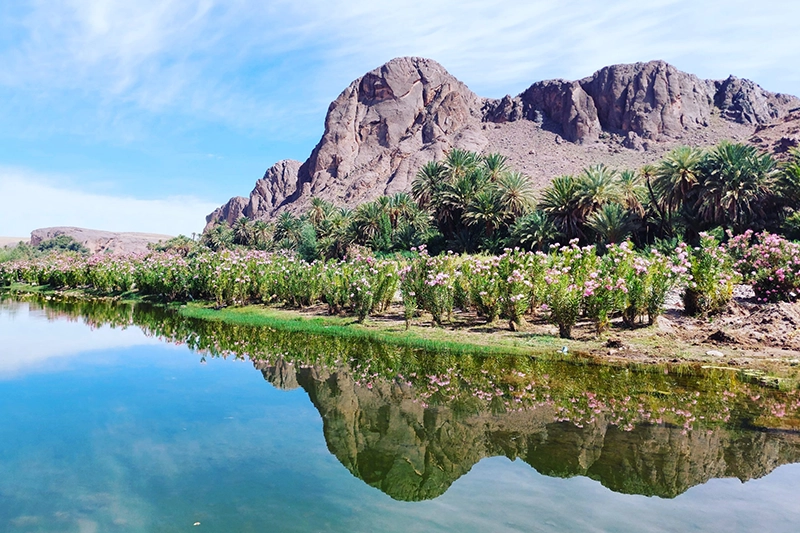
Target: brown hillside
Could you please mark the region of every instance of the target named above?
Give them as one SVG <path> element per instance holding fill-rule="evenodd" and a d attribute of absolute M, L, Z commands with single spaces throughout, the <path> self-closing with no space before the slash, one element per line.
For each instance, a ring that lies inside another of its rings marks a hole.
<path fill-rule="evenodd" d="M 749 142 L 778 153 L 796 145 L 800 136 L 800 98 L 767 92 L 751 81 L 732 77 L 722 81 L 704 80 L 660 61 L 606 67 L 579 81 L 553 80 L 535 83 L 518 96 L 495 99 L 480 98 L 433 60 L 407 57 L 392 60 L 351 83 L 328 108 L 323 136 L 305 163 L 285 159 L 270 167 L 248 197 L 234 197 L 207 217 L 207 223 L 232 222 L 242 216 L 254 219 L 269 219 L 284 210 L 299 211 L 305 207 L 315 195 L 339 205 L 353 206 L 381 195 L 409 190 L 415 173 L 426 162 L 440 158 L 453 147 L 482 152 L 498 152 L 508 157 L 515 168 L 531 176 L 540 188 L 556 175 L 578 172 L 589 164 L 604 163 L 615 168 L 635 168 L 659 160 L 669 149 L 682 144 L 710 146 L 724 139 Z"/>

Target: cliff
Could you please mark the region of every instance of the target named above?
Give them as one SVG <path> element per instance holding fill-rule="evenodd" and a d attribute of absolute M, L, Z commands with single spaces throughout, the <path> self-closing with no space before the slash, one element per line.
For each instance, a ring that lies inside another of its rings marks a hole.
<path fill-rule="evenodd" d="M 610 66 L 578 81 L 554 80 L 537 82 L 517 96 L 494 99 L 481 98 L 433 60 L 406 56 L 391 61 L 355 80 L 332 102 L 328 110 L 322 138 L 305 162 L 282 160 L 267 170 L 248 197 L 235 197 L 206 217 L 208 226 L 218 222 L 233 223 L 237 218 L 270 219 L 283 210 L 300 211 L 315 195 L 337 204 L 352 207 L 381 195 L 407 191 L 418 169 L 429 160 L 441 159 L 448 150 L 455 147 L 481 152 L 499 152 L 507 156 L 514 167 L 532 176 L 541 187 L 556 175 L 576 172 L 590 163 L 633 168 L 655 161 L 676 144 L 712 145 L 725 138 L 745 142 L 768 125 L 797 120 L 792 112 L 800 110 L 800 100 L 792 96 L 770 93 L 752 82 L 731 76 L 725 80 L 703 80 L 662 61 Z M 777 141 L 757 139 L 777 149 Z"/>

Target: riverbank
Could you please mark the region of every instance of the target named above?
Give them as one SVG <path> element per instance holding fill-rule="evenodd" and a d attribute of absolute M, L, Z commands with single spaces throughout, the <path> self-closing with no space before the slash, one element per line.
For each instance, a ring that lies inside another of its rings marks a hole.
<path fill-rule="evenodd" d="M 614 322 L 606 334 L 597 338 L 592 322 L 579 322 L 573 332 L 574 339 L 559 339 L 557 328 L 543 320 L 529 321 L 520 331 L 510 331 L 504 322 L 488 323 L 471 313 L 454 313 L 451 323 L 437 328 L 428 317 L 417 317 L 406 332 L 401 306 L 393 306 L 384 314 L 358 323 L 355 319 L 328 315 L 325 305 L 298 310 L 254 305 L 216 309 L 202 303 L 191 303 L 181 307 L 179 312 L 191 317 L 333 335 L 368 337 L 380 341 L 412 346 L 466 352 L 508 353 L 556 356 L 600 363 L 664 366 L 686 364 L 724 368 L 750 373 L 755 377 L 765 374 L 794 380 L 800 378 L 800 338 L 792 322 L 800 317 L 800 307 L 796 304 L 756 304 L 735 300 L 727 311 L 709 319 L 685 317 L 673 306 L 652 325 L 631 329 Z"/>
<path fill-rule="evenodd" d="M 395 303 L 379 316 L 372 316 L 361 322 L 350 316 L 332 316 L 323 304 L 300 309 L 258 305 L 234 306 L 219 308 L 208 302 L 169 303 L 185 317 L 346 338 L 368 339 L 408 347 L 457 353 L 506 354 L 526 355 L 619 365 L 671 366 L 680 365 L 721 368 L 744 373 L 773 386 L 780 382 L 765 376 L 786 379 L 789 383 L 800 379 L 800 303 L 758 304 L 745 294 L 737 296 L 724 312 L 709 318 L 693 318 L 682 314 L 679 300 L 674 298 L 653 325 L 629 329 L 616 320 L 602 337 L 597 337 L 592 322 L 580 321 L 573 331 L 573 339 L 566 340 L 558 337 L 558 328 L 542 319 L 530 320 L 516 331 L 510 331 L 506 321 L 487 322 L 473 313 L 454 311 L 450 321 L 437 327 L 428 314 L 420 313 L 406 330 L 402 307 Z M 15 284 L 4 293 L 36 293 L 45 297 L 110 298 L 82 290 L 56 291 L 46 287 Z M 141 297 L 134 291 L 109 297 L 116 300 L 131 302 L 143 301 Z"/>

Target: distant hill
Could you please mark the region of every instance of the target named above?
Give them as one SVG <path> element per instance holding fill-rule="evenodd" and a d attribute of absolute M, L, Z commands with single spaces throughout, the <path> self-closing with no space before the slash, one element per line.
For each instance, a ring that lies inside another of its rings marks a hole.
<path fill-rule="evenodd" d="M 109 253 L 115 255 L 121 255 L 129 253 L 146 252 L 148 243 L 155 243 L 173 238 L 167 235 L 129 232 L 113 232 L 73 227 L 51 227 L 38 229 L 31 232 L 30 244 L 35 247 L 43 241 L 62 235 L 68 235 L 84 246 L 92 253 Z"/>
<path fill-rule="evenodd" d="M 28 242 L 29 239 L 26 237 L 0 237 L 0 248 L 8 246 L 12 246 L 16 245 L 20 242 Z"/>
<path fill-rule="evenodd" d="M 409 190 L 415 173 L 426 162 L 440 158 L 453 147 L 487 153 L 496 151 L 508 157 L 512 167 L 532 177 L 537 187 L 542 188 L 556 175 L 574 173 L 591 164 L 602 163 L 618 168 L 636 168 L 656 161 L 676 145 L 711 146 L 724 139 L 753 143 L 763 149 L 781 153 L 800 143 L 800 98 L 768 92 L 751 81 L 731 76 L 724 80 L 703 80 L 662 61 L 608 66 L 578 81 L 554 80 L 537 82 L 518 95 L 495 99 L 481 98 L 431 59 L 406 57 L 393 60 L 353 81 L 329 107 L 321 140 L 304 163 L 287 159 L 274 164 L 257 183 L 248 197 L 235 197 L 206 217 L 208 225 L 221 221 L 230 223 L 243 216 L 253 219 L 270 219 L 283 210 L 296 211 L 304 209 L 315 195 L 338 205 L 351 207 L 382 195 Z"/>

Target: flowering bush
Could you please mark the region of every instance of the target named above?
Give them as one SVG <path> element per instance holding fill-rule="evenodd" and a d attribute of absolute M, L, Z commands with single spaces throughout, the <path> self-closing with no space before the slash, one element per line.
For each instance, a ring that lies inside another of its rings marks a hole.
<path fill-rule="evenodd" d="M 610 316 L 625 309 L 627 289 L 626 275 L 630 268 L 630 260 L 632 253 L 629 242 L 618 245 L 614 244 L 607 247 L 607 253 L 601 258 L 587 250 L 587 259 L 584 265 L 586 271 L 583 289 L 584 306 L 586 314 L 595 324 L 597 333 L 601 334 L 610 324 Z"/>
<path fill-rule="evenodd" d="M 671 258 L 654 251 L 643 254 L 635 252 L 630 243 L 608 245 L 601 256 L 595 246 L 579 247 L 576 240 L 565 246 L 553 245 L 549 254 L 508 249 L 498 256 L 458 256 L 451 253 L 431 258 L 423 247 L 408 259 L 378 260 L 365 250 L 352 249 L 347 259 L 308 262 L 293 253 L 235 250 L 199 253 L 187 256 L 166 251 L 122 257 L 61 255 L 0 265 L 0 283 L 7 285 L 18 282 L 64 288 L 80 287 L 110 293 L 138 290 L 140 294 L 169 301 L 210 300 L 219 306 L 258 303 L 303 307 L 325 303 L 332 314 L 349 313 L 361 320 L 386 310 L 400 290 L 407 327 L 418 311 L 428 312 L 438 326 L 451 318 L 454 307 L 475 312 L 491 323 L 499 318 L 507 319 L 512 330 L 524 323 L 527 315 L 540 311 L 567 338 L 581 316 L 592 321 L 600 335 L 615 316 L 621 316 L 629 327 L 646 316 L 651 324 L 662 310 L 667 293 L 684 279 L 690 280 L 686 295 L 687 309 L 707 313 L 728 301 L 734 281 L 729 253 L 706 235 L 700 248 L 693 251 L 682 245 Z M 738 255 L 738 267 L 752 272 L 763 298 L 790 298 L 798 276 L 797 245 L 765 235 L 759 257 L 738 240 L 729 244 L 730 254 Z"/>
<path fill-rule="evenodd" d="M 418 256 L 410 260 L 410 263 L 399 271 L 401 279 L 400 288 L 405 310 L 407 325 L 417 308 L 430 312 L 436 325 L 441 325 L 446 317 L 450 317 L 453 309 L 456 283 L 455 279 L 462 274 L 457 268 L 457 258 L 451 254 L 434 257 L 429 256 L 424 247 L 420 247 Z"/>
<path fill-rule="evenodd" d="M 632 327 L 635 322 L 646 315 L 648 324 L 653 324 L 657 316 L 663 313 L 667 295 L 673 288 L 685 280 L 689 270 L 688 253 L 685 249 L 678 249 L 672 257 L 667 257 L 654 248 L 648 254 L 634 254 L 629 246 L 620 245 L 621 257 L 621 263 L 625 267 L 620 269 L 620 275 L 624 277 L 627 289 L 624 307 L 622 311 L 623 322 Z"/>
<path fill-rule="evenodd" d="M 700 233 L 701 241 L 699 246 L 690 251 L 684 243 L 679 248 L 679 254 L 686 255 L 689 266 L 690 277 L 683 297 L 685 311 L 690 315 L 715 313 L 723 309 L 732 298 L 734 285 L 739 281 L 740 277 L 733 271 L 733 259 L 714 237 L 706 233 Z"/>
<path fill-rule="evenodd" d="M 544 282 L 544 273 L 547 256 L 540 253 L 522 252 L 517 248 L 508 249 L 500 256 L 497 264 L 498 274 L 501 281 L 500 299 L 502 316 L 508 319 L 511 324 L 521 325 L 524 321 L 523 316 L 534 304 L 541 289 L 537 290 Z"/>
<path fill-rule="evenodd" d="M 731 238 L 727 244 L 727 250 L 734 260 L 734 267 L 746 283 L 752 284 L 757 299 L 762 302 L 795 301 L 800 297 L 800 244 L 791 242 L 780 236 L 765 232 L 755 235 L 751 229 L 742 234 Z"/>
<path fill-rule="evenodd" d="M 545 274 L 544 281 L 546 285 L 544 302 L 542 309 L 548 312 L 548 320 L 559 327 L 559 336 L 563 338 L 570 338 L 572 329 L 580 316 L 583 305 L 583 299 L 586 290 L 585 286 L 590 268 L 595 265 L 596 255 L 594 247 L 579 248 L 576 238 L 567 246 L 560 247 L 553 245 L 549 260 L 550 265 Z"/>
<path fill-rule="evenodd" d="M 469 301 L 479 315 L 484 316 L 489 323 L 494 322 L 498 317 L 500 312 L 501 284 L 501 278 L 498 270 L 500 261 L 497 257 L 484 258 L 471 260 L 465 270 L 469 273 Z"/>

